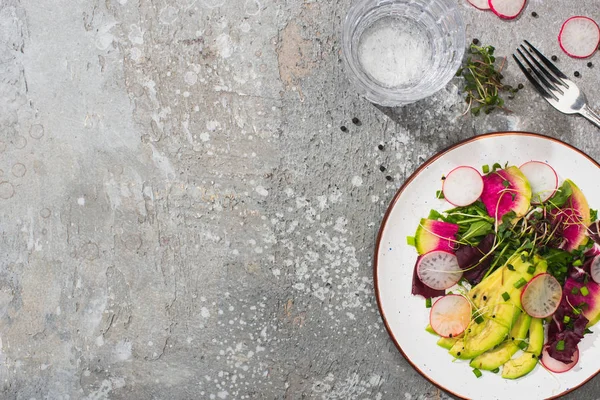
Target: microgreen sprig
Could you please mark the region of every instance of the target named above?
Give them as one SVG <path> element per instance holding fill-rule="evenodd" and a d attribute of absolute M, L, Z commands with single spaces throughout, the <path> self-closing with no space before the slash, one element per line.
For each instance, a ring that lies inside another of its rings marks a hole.
<path fill-rule="evenodd" d="M 492 46 L 479 46 L 475 44 L 471 44 L 466 64 L 457 71 L 456 76 L 462 76 L 465 80 L 465 87 L 467 107 L 464 114 L 470 111 L 474 115 L 479 115 L 482 110 L 486 115 L 493 110 L 499 108 L 511 112 L 504 105 L 504 99 L 500 96 L 500 92 L 507 92 L 509 99 L 513 98 L 515 93 L 520 89 L 501 83 L 504 77 L 501 72 L 506 62 L 506 57 L 503 57 L 499 67 L 496 70 L 496 58 L 494 55 L 495 48 Z"/>

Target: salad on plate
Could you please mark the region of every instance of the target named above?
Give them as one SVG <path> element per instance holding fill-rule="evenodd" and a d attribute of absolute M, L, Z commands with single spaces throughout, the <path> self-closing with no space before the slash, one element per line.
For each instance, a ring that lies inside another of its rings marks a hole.
<path fill-rule="evenodd" d="M 430 315 L 426 330 L 440 337 L 437 343 L 455 359 L 468 360 L 475 376 L 480 377 L 486 371 L 499 374 L 506 379 L 522 378 L 540 365 L 553 373 L 566 372 L 576 365 L 581 356 L 578 345 L 600 319 L 600 253 L 597 212 L 590 208 L 584 194 L 573 181 L 567 178 L 561 181 L 557 173 L 549 164 L 539 161 L 530 161 L 520 166 L 495 164 L 483 166 L 480 171 L 471 166 L 459 166 L 442 177 L 442 187 L 435 196 L 450 203 L 450 208 L 444 211 L 431 210 L 427 217 L 421 219 L 414 235 L 407 238 L 408 244 L 414 246 L 418 254 L 413 272 L 412 295 L 423 296 Z"/>

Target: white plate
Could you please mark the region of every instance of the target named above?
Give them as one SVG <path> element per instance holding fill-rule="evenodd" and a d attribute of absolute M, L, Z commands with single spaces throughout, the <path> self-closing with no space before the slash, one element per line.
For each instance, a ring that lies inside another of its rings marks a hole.
<path fill-rule="evenodd" d="M 533 372 L 522 378 L 514 381 L 503 379 L 498 375 L 485 372 L 481 378 L 477 379 L 466 361 L 456 361 L 442 348 L 436 345 L 437 338 L 424 330 L 428 322 L 429 312 L 422 297 L 411 295 L 412 274 L 417 255 L 415 249 L 406 243 L 406 237 L 414 234 L 420 218 L 427 216 L 431 208 L 442 210 L 452 207 L 444 201 L 435 199 L 435 192 L 441 188 L 441 177 L 456 166 L 469 164 L 480 171 L 482 165 L 494 163 L 520 165 L 531 160 L 544 161 L 553 166 L 561 179 L 570 178 L 578 185 L 587 198 L 591 208 L 600 208 L 600 165 L 587 155 L 571 146 L 552 138 L 530 133 L 509 132 L 483 135 L 465 141 L 437 154 L 420 167 L 403 185 L 396 194 L 384 217 L 380 230 L 375 251 L 374 273 L 375 289 L 379 308 L 388 332 L 398 348 L 411 365 L 427 379 L 442 389 L 461 398 L 483 400 L 545 399 L 554 398 L 577 388 L 600 372 L 600 330 L 597 324 L 594 334 L 587 335 L 579 345 L 580 359 L 577 366 L 564 374 L 551 374 L 539 364 Z"/>

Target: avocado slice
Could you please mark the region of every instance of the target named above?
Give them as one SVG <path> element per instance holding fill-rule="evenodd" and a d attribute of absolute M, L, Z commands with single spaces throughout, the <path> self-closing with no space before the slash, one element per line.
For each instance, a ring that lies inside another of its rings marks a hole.
<path fill-rule="evenodd" d="M 532 319 L 528 314 L 519 312 L 519 318 L 511 330 L 510 337 L 495 348 L 487 351 L 471 361 L 470 366 L 478 369 L 491 371 L 501 366 L 505 363 L 510 360 L 513 355 L 519 350 L 518 341 L 524 340 L 527 336 L 527 332 L 530 328 L 530 324 Z"/>
<path fill-rule="evenodd" d="M 521 356 L 515 359 L 512 359 L 505 363 L 502 370 L 502 377 L 506 379 L 516 379 L 521 377 L 529 373 L 534 369 L 538 362 L 538 358 L 535 354 L 528 352 L 524 352 Z"/>
<path fill-rule="evenodd" d="M 539 356 L 541 353 L 543 348 L 544 340 L 544 332 L 543 323 L 542 319 L 537 318 L 533 318 L 530 325 L 529 330 L 529 345 L 526 351 Z"/>
<path fill-rule="evenodd" d="M 448 350 L 450 350 L 459 339 L 457 338 L 448 338 L 442 337 L 438 340 L 437 344 L 442 347 Z"/>
<path fill-rule="evenodd" d="M 504 364 L 502 372 L 502 377 L 508 379 L 517 379 L 527 374 L 533 370 L 537 364 L 539 356 L 542 351 L 544 340 L 544 332 L 542 319 L 537 318 L 532 318 L 529 330 L 529 345 L 526 352 L 524 352 L 520 357 L 508 361 Z"/>
<path fill-rule="evenodd" d="M 534 276 L 528 273 L 528 268 L 533 264 L 519 253 L 512 256 L 506 264 L 495 271 L 469 292 L 469 297 L 479 310 L 483 310 L 481 314 L 485 321 L 480 324 L 472 323 L 470 328 L 466 331 L 462 343 L 457 342 L 449 352 L 454 356 L 462 359 L 476 357 L 493 348 L 503 342 L 516 321 L 521 312 L 520 295 L 523 287 L 514 287 L 520 279 L 528 281 Z M 534 260 L 538 272 L 545 269 L 540 258 Z M 503 296 L 505 292 L 509 294 L 509 299 L 505 300 Z M 507 265 L 511 265 L 510 270 Z"/>

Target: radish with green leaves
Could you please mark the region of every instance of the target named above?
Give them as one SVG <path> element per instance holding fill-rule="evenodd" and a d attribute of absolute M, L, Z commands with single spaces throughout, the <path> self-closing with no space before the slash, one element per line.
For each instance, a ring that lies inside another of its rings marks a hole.
<path fill-rule="evenodd" d="M 430 324 L 433 330 L 439 335 L 446 338 L 456 337 L 462 334 L 467 328 L 471 321 L 471 303 L 461 295 L 450 294 L 438 299 L 433 305 L 430 312 Z"/>
<path fill-rule="evenodd" d="M 442 191 L 446 200 L 455 206 L 466 206 L 471 204 L 478 200 L 482 193 L 484 187 L 483 180 L 479 172 L 471 166 L 461 166 L 454 169 L 448 173 L 444 180 Z"/>
<path fill-rule="evenodd" d="M 420 257 L 417 266 L 417 274 L 420 280 L 427 286 L 433 289 L 442 290 L 449 288 L 456 284 L 462 276 L 463 272 L 458 263 L 457 257 L 452 253 L 444 251 L 432 251 Z"/>
<path fill-rule="evenodd" d="M 530 183 L 532 194 L 531 204 L 539 204 L 545 202 L 554 194 L 558 187 L 558 176 L 553 168 L 546 163 L 538 161 L 530 161 L 518 167 Z"/>
<path fill-rule="evenodd" d="M 543 273 L 536 276 L 526 285 L 521 294 L 521 303 L 524 310 L 527 314 L 535 318 L 545 318 L 553 314 L 560 304 L 562 297 L 562 289 L 560 283 L 551 275 L 547 273 Z"/>

